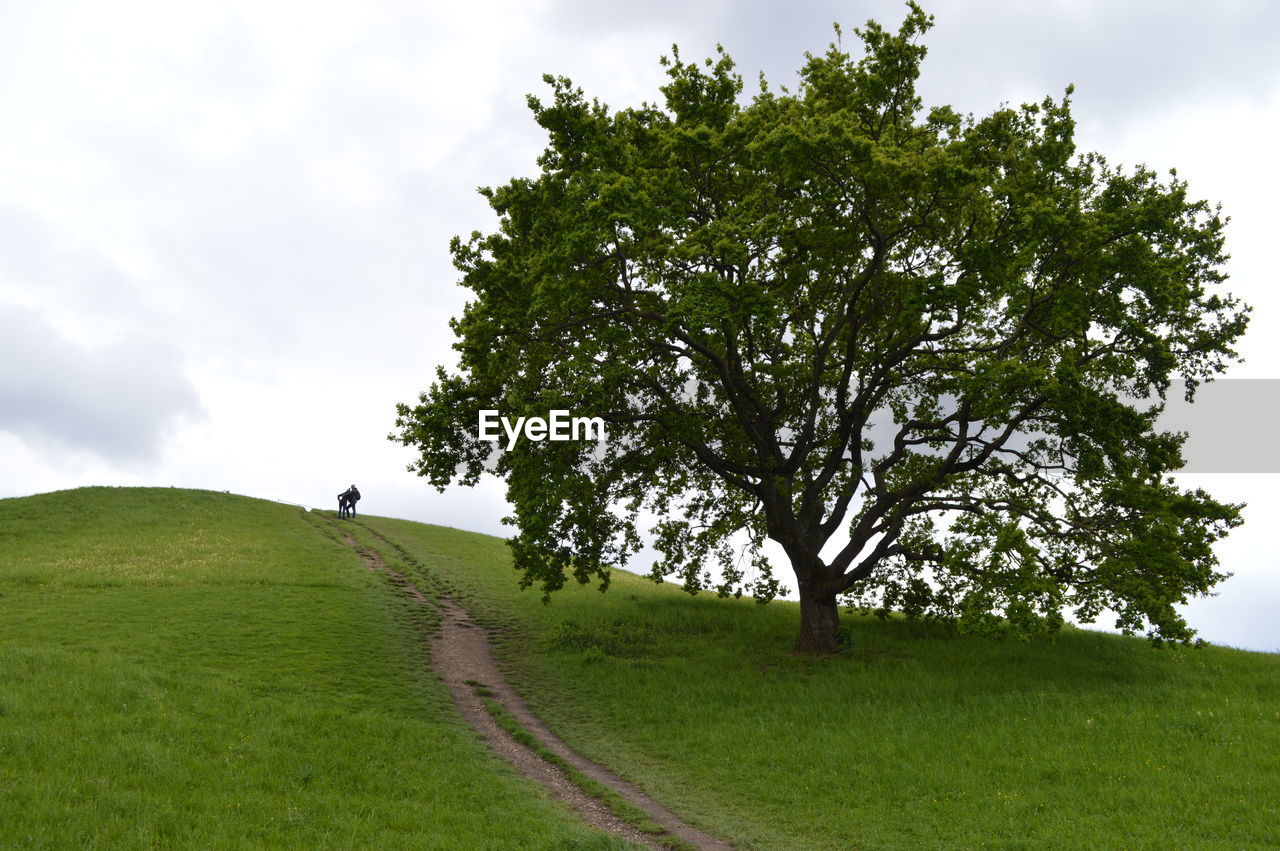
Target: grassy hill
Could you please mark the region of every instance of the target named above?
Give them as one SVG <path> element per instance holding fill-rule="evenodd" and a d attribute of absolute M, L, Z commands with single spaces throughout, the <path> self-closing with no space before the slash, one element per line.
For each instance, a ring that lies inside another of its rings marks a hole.
<path fill-rule="evenodd" d="M 358 521 L 408 553 L 406 570 L 444 579 L 466 606 L 507 638 L 498 648 L 511 679 L 538 713 L 573 747 L 618 772 L 697 825 L 749 848 L 1071 847 L 1280 847 L 1280 656 L 1220 648 L 1155 650 L 1144 640 L 1070 628 L 1052 642 L 1022 643 L 956 636 L 941 627 L 849 617 L 856 640 L 852 653 L 812 663 L 789 656 L 798 622 L 797 605 L 697 597 L 619 571 L 603 596 L 593 587 L 569 587 L 543 606 L 536 591 L 519 592 L 504 543 L 497 539 L 404 521 L 362 517 Z"/>
<path fill-rule="evenodd" d="M 811 663 L 787 655 L 796 627 L 795 605 L 698 598 L 618 572 L 608 593 L 574 586 L 542 606 L 535 591 L 520 592 L 501 540 L 399 520 L 361 517 L 343 527 L 427 589 L 445 589 L 499 634 L 498 657 L 535 711 L 569 744 L 632 781 L 688 820 L 745 848 L 927 847 L 1272 847 L 1280 845 L 1280 656 L 1223 649 L 1155 651 L 1144 641 L 1070 629 L 1053 642 L 999 643 L 898 621 L 850 618 L 857 644 L 846 655 Z M 350 845 L 470 847 L 607 847 L 612 841 L 582 827 L 489 755 L 462 724 L 424 661 L 412 613 L 338 541 L 326 519 L 290 507 L 219 494 L 169 490 L 86 489 L 0 503 L 0 845 Z"/>
<path fill-rule="evenodd" d="M 458 717 L 446 691 L 426 665 L 415 614 L 362 566 L 352 550 L 327 536 L 323 522 L 292 507 L 225 494 L 179 490 L 92 488 L 0 501 L 0 847 L 91 848 L 171 847 L 606 848 L 625 845 L 587 828 L 492 755 Z"/>

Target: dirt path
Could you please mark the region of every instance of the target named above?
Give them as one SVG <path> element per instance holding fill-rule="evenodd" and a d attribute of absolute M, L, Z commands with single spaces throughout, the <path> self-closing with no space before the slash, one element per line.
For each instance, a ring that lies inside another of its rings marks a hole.
<path fill-rule="evenodd" d="M 494 699 L 548 750 L 575 769 L 617 793 L 623 799 L 645 811 L 651 819 L 673 836 L 698 848 L 731 851 L 732 846 L 691 827 L 635 787 L 569 748 L 538 719 L 506 680 L 492 658 L 487 631 L 472 621 L 465 610 L 445 595 L 434 601 L 425 596 L 408 577 L 386 565 L 377 553 L 361 547 L 344 532 L 347 542 L 358 552 L 369 570 L 380 573 L 418 605 L 436 609 L 441 617 L 439 631 L 429 639 L 431 665 L 441 675 L 464 719 L 483 736 L 492 749 L 515 766 L 521 775 L 547 786 L 553 797 L 566 803 L 590 824 L 652 848 L 662 848 L 661 838 L 642 833 L 616 816 L 605 804 L 583 792 L 564 772 L 515 739 L 496 724 L 470 683 L 484 684 Z"/>

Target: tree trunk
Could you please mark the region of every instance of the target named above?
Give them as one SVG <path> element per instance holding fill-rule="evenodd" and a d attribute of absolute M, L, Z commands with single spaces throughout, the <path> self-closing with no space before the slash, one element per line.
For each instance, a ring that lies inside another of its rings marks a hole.
<path fill-rule="evenodd" d="M 793 651 L 798 654 L 823 655 L 834 653 L 837 649 L 837 630 L 839 626 L 838 608 L 835 596 L 815 593 L 801 585 L 800 592 L 801 623 L 799 637 Z"/>

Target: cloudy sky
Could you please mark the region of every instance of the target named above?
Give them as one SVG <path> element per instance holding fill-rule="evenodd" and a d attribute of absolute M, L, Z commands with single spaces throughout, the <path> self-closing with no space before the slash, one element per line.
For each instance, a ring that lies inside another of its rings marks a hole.
<path fill-rule="evenodd" d="M 531 172 L 543 142 L 523 102 L 546 72 L 565 75 L 615 108 L 655 99 L 663 76 L 657 60 L 676 42 L 685 57 L 708 55 L 722 42 L 749 81 L 761 70 L 773 84 L 793 84 L 805 51 L 823 51 L 838 20 L 849 29 L 872 17 L 895 29 L 905 7 L 899 2 L 547 2 L 497 3 L 151 2 L 0 4 L 0 497 L 92 484 L 136 484 L 209 488 L 327 508 L 347 484 L 359 483 L 367 511 L 504 534 L 501 485 L 437 493 L 404 471 L 410 452 L 387 441 L 397 401 L 410 401 L 451 358 L 448 321 L 465 303 L 446 249 L 451 236 L 490 228 L 495 220 L 475 189 Z M 1280 6 L 1265 2 L 939 2 L 920 88 L 928 105 L 945 103 L 975 114 L 1053 94 L 1074 82 L 1079 144 L 1121 163 L 1178 169 L 1196 195 L 1221 202 L 1230 216 L 1231 289 L 1256 307 L 1238 378 L 1280 379 L 1280 299 L 1270 264 L 1278 183 L 1271 156 L 1280 111 Z M 1219 549 L 1227 568 L 1237 573 L 1216 598 L 1191 605 L 1191 620 L 1210 641 L 1280 651 L 1280 571 L 1272 540 L 1280 461 L 1263 474 L 1187 476 L 1223 499 L 1250 500 L 1249 522 Z M 1248 416 L 1275 415 L 1265 397 Z"/>

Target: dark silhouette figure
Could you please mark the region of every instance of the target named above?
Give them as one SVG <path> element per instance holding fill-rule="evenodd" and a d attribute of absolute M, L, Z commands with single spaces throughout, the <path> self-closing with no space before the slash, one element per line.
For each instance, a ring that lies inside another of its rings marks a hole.
<path fill-rule="evenodd" d="M 356 513 L 355 508 L 356 503 L 361 497 L 360 493 L 354 484 L 349 489 L 338 495 L 339 505 L 339 512 L 340 518 L 345 518 L 354 517 Z"/>

